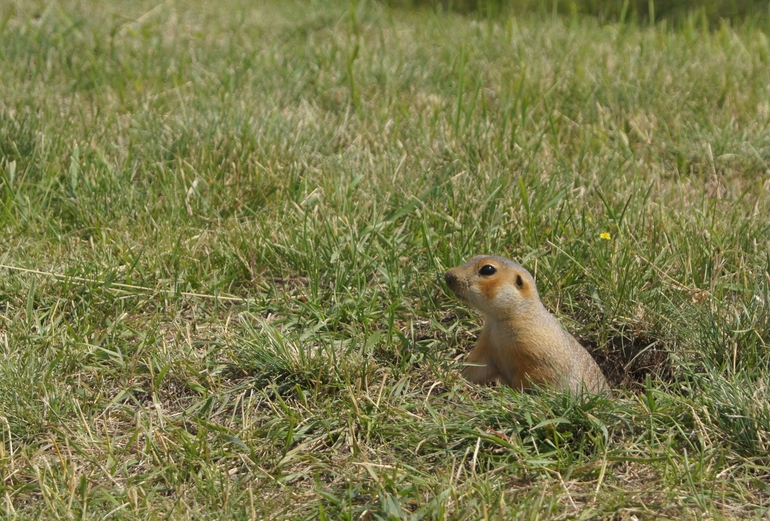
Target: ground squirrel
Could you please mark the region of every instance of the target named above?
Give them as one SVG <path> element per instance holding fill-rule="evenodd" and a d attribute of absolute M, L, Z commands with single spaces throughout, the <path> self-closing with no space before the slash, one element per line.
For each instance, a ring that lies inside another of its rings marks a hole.
<path fill-rule="evenodd" d="M 523 390 L 535 386 L 563 389 L 568 388 L 575 394 L 585 390 L 596 393 L 608 389 L 603 373 L 592 357 L 561 325 L 540 301 L 534 279 L 526 269 L 509 259 L 497 256 L 479 255 L 462 265 L 451 269 L 445 275 L 446 283 L 460 300 L 481 312 L 484 318 L 483 328 L 475 346 L 467 358 L 468 365 L 461 371 L 464 377 L 475 383 L 486 383 L 499 378 L 506 385 Z"/>

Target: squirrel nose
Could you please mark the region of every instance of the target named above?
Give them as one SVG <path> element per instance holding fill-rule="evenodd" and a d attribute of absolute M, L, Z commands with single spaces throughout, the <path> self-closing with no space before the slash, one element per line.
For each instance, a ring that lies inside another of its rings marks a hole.
<path fill-rule="evenodd" d="M 445 281 L 448 285 L 452 285 L 453 283 L 457 281 L 457 276 L 450 271 L 446 273 L 444 277 Z"/>

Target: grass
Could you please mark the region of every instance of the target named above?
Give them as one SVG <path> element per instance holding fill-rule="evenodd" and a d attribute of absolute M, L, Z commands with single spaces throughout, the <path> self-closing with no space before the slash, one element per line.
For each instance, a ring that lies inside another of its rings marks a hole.
<path fill-rule="evenodd" d="M 371 2 L 122 1 L 3 2 L 0 6 L 0 506 L 6 518 L 155 519 L 319 518 L 324 519 L 722 519 L 767 517 L 770 506 L 770 426 L 768 346 L 770 339 L 770 133 L 770 41 L 764 27 L 748 21 L 707 30 L 703 25 L 600 24 L 591 18 L 535 14 L 480 21 L 455 15 L 392 10 Z M 444 270 L 482 251 L 516 258 L 535 274 L 544 303 L 594 353 L 614 387 L 613 395 L 578 399 L 552 392 L 528 394 L 465 383 L 457 371 L 480 326 L 479 318 L 450 296 L 440 280 Z"/>
<path fill-rule="evenodd" d="M 623 23 L 629 21 L 654 24 L 663 21 L 677 25 L 692 23 L 693 17 L 706 26 L 719 24 L 724 19 L 735 21 L 743 21 L 754 18 L 752 23 L 765 22 L 769 3 L 765 0 L 627 0 L 620 1 L 612 0 L 549 0 L 545 1 L 535 0 L 385 0 L 386 5 L 410 8 L 421 8 L 463 13 L 476 13 L 482 16 L 496 16 L 507 12 L 573 15 L 590 15 L 596 17 L 602 22 L 610 21 Z"/>

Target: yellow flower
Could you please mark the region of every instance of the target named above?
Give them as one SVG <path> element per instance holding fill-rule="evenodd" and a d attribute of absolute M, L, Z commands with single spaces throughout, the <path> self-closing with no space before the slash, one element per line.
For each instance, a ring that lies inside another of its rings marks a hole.
<path fill-rule="evenodd" d="M 610 239 L 611 241 L 611 236 L 609 232 L 602 232 L 600 235 L 600 239 L 609 241 Z"/>

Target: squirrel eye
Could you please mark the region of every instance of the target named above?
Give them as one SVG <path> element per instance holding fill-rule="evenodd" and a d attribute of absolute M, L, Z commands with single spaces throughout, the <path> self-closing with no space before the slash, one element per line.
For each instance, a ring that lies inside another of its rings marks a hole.
<path fill-rule="evenodd" d="M 480 268 L 479 273 L 481 275 L 486 276 L 493 275 L 497 270 L 494 266 L 490 265 L 485 265 Z"/>
<path fill-rule="evenodd" d="M 522 288 L 524 284 L 523 281 L 522 277 L 519 275 L 517 275 L 516 278 L 516 285 L 520 288 Z"/>

